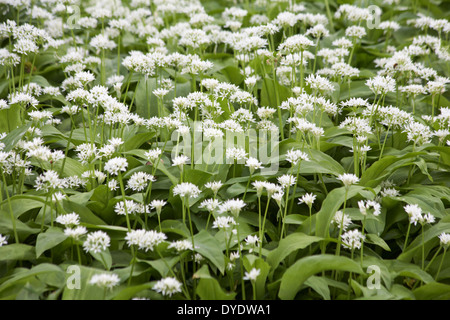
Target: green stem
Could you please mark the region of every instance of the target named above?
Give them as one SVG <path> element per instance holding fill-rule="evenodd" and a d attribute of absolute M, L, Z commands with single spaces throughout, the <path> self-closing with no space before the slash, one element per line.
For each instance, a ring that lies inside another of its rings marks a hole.
<path fill-rule="evenodd" d="M 126 203 L 126 199 L 124 186 L 121 172 L 120 170 L 118 175 L 121 191 L 122 196 L 124 204 L 124 208 L 126 217 L 126 221 L 128 230 L 128 232 L 131 232 L 131 226 L 129 217 Z"/>
<path fill-rule="evenodd" d="M 411 223 L 409 223 L 406 236 L 404 244 L 402 251 L 402 252 L 406 252 L 405 251 L 407 244 L 410 232 L 411 227 Z"/>
<path fill-rule="evenodd" d="M 237 229 L 237 234 L 238 246 L 239 256 L 241 260 L 240 266 L 241 280 L 242 299 L 245 300 L 246 300 L 245 287 L 244 279 L 243 262 L 241 248 L 240 241 L 239 224 L 238 222 Z"/>
<path fill-rule="evenodd" d="M 6 179 L 3 169 L 2 170 L 2 175 L 3 183 L 5 191 L 7 198 L 8 205 L 10 212 L 11 222 L 12 224 L 15 241 L 17 243 L 19 243 L 19 239 L 16 227 L 16 221 L 12 207 L 12 206 L 9 193 L 7 186 Z"/>
<path fill-rule="evenodd" d="M 435 277 L 435 281 L 437 281 L 443 264 L 443 262 L 445 259 L 446 252 L 448 248 L 446 246 L 444 249 L 444 253 L 441 260 L 437 273 Z"/>

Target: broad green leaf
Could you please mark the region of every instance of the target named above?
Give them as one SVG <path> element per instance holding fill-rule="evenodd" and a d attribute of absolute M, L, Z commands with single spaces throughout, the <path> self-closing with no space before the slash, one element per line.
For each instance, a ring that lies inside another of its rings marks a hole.
<path fill-rule="evenodd" d="M 385 241 L 380 237 L 374 234 L 367 234 L 367 238 L 368 238 L 370 243 L 372 243 L 381 247 L 385 250 L 390 252 L 391 250 Z"/>
<path fill-rule="evenodd" d="M 20 239 L 26 238 L 27 237 L 32 234 L 35 234 L 40 232 L 40 228 L 33 228 L 29 226 L 21 221 L 17 219 L 15 219 L 15 224 L 16 230 Z M 0 212 L 0 233 L 3 234 L 12 234 L 14 229 L 13 226 L 9 212 L 1 211 Z"/>
<path fill-rule="evenodd" d="M 422 286 L 413 291 L 415 297 L 419 300 L 450 300 L 450 285 L 439 283 L 433 282 Z"/>
<path fill-rule="evenodd" d="M 152 288 L 154 284 L 152 283 L 146 283 L 144 284 L 128 287 L 122 290 L 115 295 L 114 300 L 129 300 L 135 297 L 140 292 Z"/>
<path fill-rule="evenodd" d="M 51 227 L 44 233 L 40 233 L 37 238 L 36 245 L 36 258 L 39 258 L 43 252 L 56 246 L 64 241 L 68 236 L 59 228 Z"/>
<path fill-rule="evenodd" d="M 425 153 L 423 152 L 410 152 L 412 153 L 403 154 L 399 156 L 384 156 L 381 160 L 377 161 L 370 166 L 361 176 L 359 184 L 363 186 L 370 187 L 375 187 L 383 180 L 387 178 L 396 170 L 401 167 L 410 164 L 410 159 Z"/>
<path fill-rule="evenodd" d="M 308 218 L 305 216 L 303 216 L 299 214 L 291 214 L 286 216 L 285 221 L 286 224 L 295 224 L 299 225 L 303 224 L 303 222 Z"/>
<path fill-rule="evenodd" d="M 260 273 L 256 279 L 255 285 L 256 293 L 256 297 L 259 301 L 265 298 L 267 277 L 271 268 L 269 264 L 261 258 L 257 258 L 256 256 L 252 255 L 246 255 L 244 258 L 244 266 L 248 273 L 255 267 Z"/>
<path fill-rule="evenodd" d="M 315 215 L 316 219 L 316 236 L 323 237 L 325 238 L 329 236 L 329 227 L 332 220 L 336 211 L 338 211 L 345 201 L 346 190 L 345 186 L 331 190 L 333 191 L 329 192 L 322 204 L 321 210 Z M 349 188 L 347 195 L 347 201 L 356 195 L 364 189 L 363 187 L 354 185 Z"/>
<path fill-rule="evenodd" d="M 107 249 L 98 253 L 92 252 L 89 253 L 96 259 L 96 260 L 102 263 L 106 270 L 110 270 L 112 265 L 112 258 L 109 249 Z"/>
<path fill-rule="evenodd" d="M 193 276 L 194 279 L 200 279 L 197 285 L 196 291 L 199 296 L 201 300 L 233 300 L 237 293 L 231 292 L 225 292 L 216 279 L 210 275 L 207 265 L 203 265 Z"/>
<path fill-rule="evenodd" d="M 294 233 L 289 235 L 285 238 L 280 241 L 276 249 L 270 251 L 267 257 L 267 262 L 272 266 L 272 271 L 273 273 L 280 263 L 290 254 L 300 249 L 303 249 L 316 242 L 317 242 L 323 239 L 319 237 L 311 236 L 302 233 Z"/>
<path fill-rule="evenodd" d="M 170 269 L 167 267 L 173 268 L 180 260 L 180 256 L 175 256 L 177 257 L 164 257 L 164 261 L 163 259 L 153 260 L 145 260 L 137 259 L 138 263 L 139 262 L 145 263 L 149 265 L 159 273 L 162 277 L 166 277 L 170 273 Z"/>
<path fill-rule="evenodd" d="M 360 264 L 346 257 L 323 254 L 321 255 L 309 256 L 299 260 L 286 270 L 281 279 L 281 283 L 278 296 L 283 300 L 291 300 L 295 298 L 295 296 L 302 285 L 309 277 L 317 273 L 327 270 L 333 270 L 357 273 L 361 274 L 363 271 L 360 266 Z"/>
<path fill-rule="evenodd" d="M 80 217 L 80 221 L 84 223 L 87 223 L 97 225 L 106 225 L 106 223 L 92 212 L 92 211 L 85 206 L 79 204 L 75 202 L 67 200 L 63 200 L 63 206 L 67 213 L 68 212 L 73 212 L 77 213 Z"/>
<path fill-rule="evenodd" d="M 13 129 L 2 141 L 5 145 L 4 149 L 1 151 L 6 152 L 10 151 L 15 147 L 19 140 L 21 140 L 23 136 L 31 126 L 31 122 L 30 122 L 25 125 L 21 126 L 17 128 L 10 128 L 10 130 Z M 1 126 L 1 128 L 6 128 L 10 125 L 9 124 L 5 126 Z M 2 119 L 4 119 L 3 116 Z"/>
<path fill-rule="evenodd" d="M 437 238 L 440 234 L 444 232 L 446 233 L 450 233 L 450 223 L 446 222 L 440 222 L 424 232 L 424 242 L 425 244 L 430 241 Z M 404 252 L 398 256 L 397 260 L 406 262 L 410 261 L 416 252 L 416 250 L 420 249 L 422 245 L 422 237 L 420 236 L 415 239 L 409 244 Z"/>
<path fill-rule="evenodd" d="M 429 283 L 435 281 L 431 275 L 424 271 L 418 266 L 414 264 L 404 262 L 397 260 L 392 260 L 390 261 L 386 261 L 386 265 L 391 272 L 393 280 L 394 279 L 399 276 L 406 277 L 410 277 L 419 280 L 423 281 L 425 283 Z"/>
<path fill-rule="evenodd" d="M 322 296 L 324 300 L 331 300 L 330 292 L 327 281 L 324 278 L 316 276 L 312 276 L 306 280 L 304 284 L 310 287 L 315 291 Z"/>
<path fill-rule="evenodd" d="M 189 238 L 190 236 L 190 232 L 186 225 L 181 222 L 182 221 L 174 220 L 163 220 L 161 223 L 162 231 L 165 233 L 175 233 L 180 235 L 184 237 L 185 238 Z"/>
<path fill-rule="evenodd" d="M 5 261 L 16 260 L 20 261 L 25 260 L 34 260 L 36 257 L 35 248 L 29 245 L 18 243 L 12 243 L 14 244 L 5 245 L 0 248 L 0 261 Z"/>
<path fill-rule="evenodd" d="M 225 257 L 221 248 L 221 245 L 215 237 L 214 237 L 208 232 L 202 229 L 199 233 L 194 236 L 195 252 L 199 253 L 213 263 L 220 271 L 223 274 L 225 270 Z"/>
<path fill-rule="evenodd" d="M 25 279 L 31 279 L 37 276 L 42 276 L 46 274 L 52 274 L 54 279 L 59 279 L 52 284 L 64 284 L 64 273 L 61 267 L 57 266 L 53 264 L 46 263 L 42 263 L 28 270 L 21 270 L 18 272 L 11 278 L 4 282 L 0 286 L 0 294 L 4 291 L 17 283 Z"/>
<path fill-rule="evenodd" d="M 115 289 L 111 292 L 112 291 L 105 291 L 104 289 L 90 283 L 93 276 L 97 274 L 109 274 L 114 272 L 107 272 L 104 270 L 92 268 L 84 266 L 79 266 L 77 265 L 72 267 L 72 269 L 67 269 L 66 274 L 67 278 L 66 282 L 66 286 L 64 288 L 62 296 L 62 300 L 103 300 L 106 292 L 107 297 L 116 295 L 113 292 L 119 290 L 119 288 Z"/>

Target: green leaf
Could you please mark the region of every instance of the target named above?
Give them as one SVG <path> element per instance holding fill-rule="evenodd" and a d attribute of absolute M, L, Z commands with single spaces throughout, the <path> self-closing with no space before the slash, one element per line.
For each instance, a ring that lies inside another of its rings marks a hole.
<path fill-rule="evenodd" d="M 189 238 L 190 236 L 190 232 L 186 225 L 181 222 L 182 221 L 174 220 L 163 220 L 161 223 L 162 231 L 165 233 L 175 233 L 180 235 L 184 237 L 185 238 Z"/>
<path fill-rule="evenodd" d="M 203 265 L 194 275 L 193 278 L 200 279 L 198 283 L 196 291 L 199 296 L 201 300 L 233 300 L 237 294 L 234 292 L 225 292 L 222 288 L 217 280 L 210 275 L 207 265 Z"/>
<path fill-rule="evenodd" d="M 40 232 L 40 228 L 33 228 L 29 226 L 21 221 L 17 219 L 15 219 L 16 230 L 20 239 L 25 238 L 32 234 L 35 234 Z M 4 234 L 11 233 L 12 233 L 14 229 L 13 226 L 9 212 L 4 211 L 0 211 L 0 233 Z"/>
<path fill-rule="evenodd" d="M 324 300 L 331 300 L 329 286 L 328 288 L 328 283 L 324 278 L 315 276 L 311 276 L 310 278 L 306 280 L 304 284 L 310 287 L 315 291 L 322 296 Z"/>
<path fill-rule="evenodd" d="M 42 263 L 28 270 L 21 270 L 17 272 L 14 276 L 1 284 L 0 289 L 0 293 L 21 281 L 29 278 L 31 279 L 37 276 L 42 276 L 46 274 L 53 274 L 53 279 L 57 279 L 56 281 L 52 281 L 52 284 L 64 285 L 64 273 L 61 267 L 51 264 L 46 263 Z"/>
<path fill-rule="evenodd" d="M 270 252 L 267 256 L 267 262 L 271 265 L 273 272 L 274 272 L 278 265 L 290 254 L 297 250 L 306 248 L 313 243 L 320 241 L 323 238 L 312 236 L 310 236 L 303 233 L 294 233 L 289 235 L 285 238 L 280 241 L 278 247 Z"/>
<path fill-rule="evenodd" d="M 136 89 L 136 96 L 135 100 L 136 106 L 136 113 L 140 116 L 147 119 L 153 116 L 158 116 L 158 101 L 156 96 L 152 93 L 156 88 L 156 78 L 148 78 L 146 82 L 144 75 L 142 76 L 138 85 Z"/>
<path fill-rule="evenodd" d="M 166 277 L 169 274 L 170 270 L 168 267 L 173 268 L 174 265 L 177 264 L 180 259 L 180 255 L 175 257 L 169 258 L 164 258 L 164 260 L 160 259 L 156 260 L 143 260 L 137 259 L 138 262 L 142 262 L 145 263 L 149 265 L 159 273 L 162 277 Z"/>
<path fill-rule="evenodd" d="M 450 285 L 439 283 L 433 282 L 422 286 L 415 290 L 413 292 L 417 300 L 450 300 Z"/>
<path fill-rule="evenodd" d="M 270 270 L 271 269 L 269 264 L 261 258 L 257 258 L 256 256 L 252 255 L 246 255 L 244 258 L 244 265 L 245 269 L 249 272 L 254 268 L 259 269 L 260 273 L 256 279 L 255 285 L 256 293 L 256 297 L 259 301 L 265 298 L 266 290 L 266 280 Z"/>
<path fill-rule="evenodd" d="M 146 283 L 144 284 L 128 287 L 120 291 L 114 298 L 114 300 L 129 300 L 135 297 L 137 293 L 138 293 L 147 289 L 151 289 L 152 288 L 154 284 L 152 283 Z"/>
<path fill-rule="evenodd" d="M 221 245 L 218 240 L 205 230 L 201 230 L 199 233 L 194 236 L 195 251 L 199 253 L 203 256 L 211 261 L 220 271 L 223 274 L 225 270 L 225 257 L 221 248 Z"/>
<path fill-rule="evenodd" d="M 390 261 L 386 261 L 386 265 L 391 272 L 393 278 L 400 276 L 404 277 L 408 277 L 423 281 L 425 283 L 429 283 L 434 281 L 433 277 L 429 274 L 421 269 L 419 266 L 409 263 L 404 262 L 397 260 L 392 260 Z"/>
<path fill-rule="evenodd" d="M 45 203 L 45 199 L 40 197 L 35 196 L 23 195 L 16 195 L 12 197 L 11 196 L 10 201 L 11 207 L 15 217 L 18 218 L 24 213 L 30 210 L 43 207 Z M 8 201 L 4 200 L 0 205 L 0 209 L 4 210 L 5 212 L 9 212 L 9 208 Z"/>
<path fill-rule="evenodd" d="M 291 214 L 286 216 L 285 221 L 286 224 L 295 224 L 299 225 L 303 224 L 303 223 L 307 218 L 308 217 L 298 214 Z"/>
<path fill-rule="evenodd" d="M 67 276 L 66 285 L 64 288 L 62 296 L 62 300 L 102 300 L 105 292 L 104 289 L 90 283 L 90 281 L 94 275 L 98 274 L 111 273 L 104 270 L 92 268 L 84 266 L 80 266 L 76 265 L 72 270 L 67 269 L 66 276 Z M 110 295 L 116 295 L 112 292 L 109 292 Z M 76 287 L 78 283 L 79 287 Z"/>
<path fill-rule="evenodd" d="M 367 236 L 369 240 L 369 242 L 379 246 L 385 250 L 390 252 L 391 250 L 385 241 L 381 238 L 375 234 L 367 234 Z"/>
<path fill-rule="evenodd" d="M 323 202 L 321 209 L 315 216 L 316 218 L 316 236 L 327 238 L 329 235 L 329 228 L 331 221 L 335 214 L 341 207 L 345 200 L 345 195 L 346 191 L 345 187 L 342 187 L 331 190 Z M 347 200 L 349 200 L 360 192 L 364 190 L 364 187 L 354 185 L 349 188 L 347 196 Z"/>
<path fill-rule="evenodd" d="M 98 253 L 90 252 L 91 255 L 98 261 L 102 263 L 105 268 L 105 269 L 110 270 L 112 265 L 112 258 L 109 249 L 107 249 Z"/>
<path fill-rule="evenodd" d="M 281 279 L 281 284 L 278 296 L 283 300 L 291 300 L 295 298 L 295 296 L 305 281 L 311 276 L 317 273 L 327 270 L 336 270 L 357 273 L 361 274 L 363 271 L 358 263 L 348 258 L 344 257 L 325 254 L 322 255 L 310 256 L 300 259 L 293 265 L 286 270 Z"/>
<path fill-rule="evenodd" d="M 90 210 L 85 206 L 79 204 L 75 202 L 73 202 L 69 200 L 63 200 L 63 206 L 67 213 L 68 212 L 73 212 L 77 213 L 80 217 L 80 221 L 84 223 L 87 223 L 97 225 L 108 225 L 103 220 L 98 217 Z"/>
<path fill-rule="evenodd" d="M 430 241 L 436 239 L 442 232 L 449 233 L 450 231 L 450 223 L 444 222 L 440 222 L 424 232 L 423 238 L 425 245 Z M 397 260 L 406 262 L 410 261 L 416 252 L 416 250 L 420 249 L 422 245 L 422 237 L 420 236 L 415 239 L 409 244 L 404 252 L 398 256 Z"/>
<path fill-rule="evenodd" d="M 19 260 L 17 261 L 28 260 L 34 260 L 36 257 L 35 248 L 32 246 L 24 244 L 17 244 L 13 244 L 5 245 L 1 247 L 0 248 L 0 261 Z"/>
<path fill-rule="evenodd" d="M 290 90 L 286 87 L 283 86 L 276 82 L 276 87 L 275 87 L 273 79 L 267 77 L 263 79 L 263 84 L 261 92 L 261 106 L 267 106 L 277 108 L 278 106 L 278 102 L 280 103 L 288 98 L 290 94 Z M 279 98 L 279 101 L 276 100 L 277 94 Z"/>
<path fill-rule="evenodd" d="M 394 172 L 398 169 L 402 167 L 410 164 L 411 159 L 417 156 L 426 153 L 422 152 L 412 152 L 404 154 L 404 153 L 399 155 L 385 156 L 380 160 L 373 163 L 361 176 L 359 184 L 363 186 L 370 187 L 376 187 L 380 182 L 384 180 L 388 177 Z"/>
<path fill-rule="evenodd" d="M 37 238 L 36 245 L 36 258 L 39 258 L 43 252 L 56 246 L 64 241 L 68 236 L 59 228 L 51 227 L 44 233 L 40 233 Z"/>
<path fill-rule="evenodd" d="M 5 145 L 4 149 L 1 151 L 5 152 L 9 152 L 15 147 L 19 140 L 21 140 L 23 136 L 31 126 L 32 122 L 30 122 L 25 125 L 19 127 L 11 131 L 2 141 Z M 1 127 L 5 129 L 6 126 Z"/>

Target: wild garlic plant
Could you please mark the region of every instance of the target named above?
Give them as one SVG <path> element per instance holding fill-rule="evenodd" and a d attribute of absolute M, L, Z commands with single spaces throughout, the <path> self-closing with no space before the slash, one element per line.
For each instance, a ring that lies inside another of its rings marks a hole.
<path fill-rule="evenodd" d="M 14 0 L 0 2 L 0 148 L 0 298 L 79 299 L 255 299 L 438 299 L 440 290 L 449 291 L 448 225 L 450 121 L 449 9 L 442 3 L 411 0 L 351 1 L 336 4 L 328 1 L 270 0 L 203 1 L 199 0 Z M 40 275 L 24 286 L 21 273 L 52 272 L 58 280 L 75 269 L 80 271 L 84 286 L 72 291 L 72 284 Z M 382 273 L 376 290 L 369 288 L 370 272 L 376 269 Z"/>

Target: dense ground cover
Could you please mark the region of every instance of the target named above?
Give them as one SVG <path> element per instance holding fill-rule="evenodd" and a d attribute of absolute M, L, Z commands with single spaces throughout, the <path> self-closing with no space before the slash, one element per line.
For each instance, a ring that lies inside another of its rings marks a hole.
<path fill-rule="evenodd" d="M 0 187 L 0 299 L 450 299 L 450 213 L 450 100 L 449 2 L 435 0 L 331 1 L 122 0 L 116 1 L 36 0 L 0 0 Z"/>

